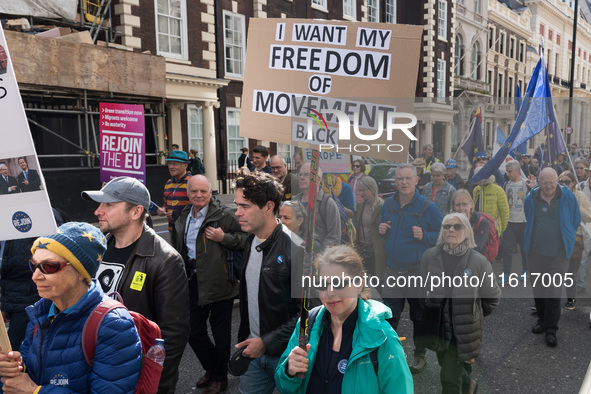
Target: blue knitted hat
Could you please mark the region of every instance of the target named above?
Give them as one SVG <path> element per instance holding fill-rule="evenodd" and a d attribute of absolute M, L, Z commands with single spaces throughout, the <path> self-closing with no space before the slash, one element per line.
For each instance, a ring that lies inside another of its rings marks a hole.
<path fill-rule="evenodd" d="M 31 251 L 33 255 L 37 249 L 47 249 L 67 260 L 85 279 L 89 284 L 96 273 L 106 249 L 106 241 L 99 229 L 87 223 L 77 222 L 68 222 L 59 227 L 56 234 L 38 238 L 33 244 Z"/>

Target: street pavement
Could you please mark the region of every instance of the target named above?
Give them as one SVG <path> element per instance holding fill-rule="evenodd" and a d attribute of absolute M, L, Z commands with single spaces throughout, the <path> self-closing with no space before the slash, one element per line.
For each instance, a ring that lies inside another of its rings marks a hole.
<path fill-rule="evenodd" d="M 577 309 L 570 311 L 563 309 L 559 325 L 557 348 L 551 348 L 546 345 L 544 334 L 538 335 L 531 333 L 531 329 L 536 323 L 536 315 L 532 314 L 533 301 L 529 283 L 524 287 L 522 281 L 520 288 L 503 288 L 503 298 L 498 308 L 489 316 L 484 319 L 482 349 L 480 356 L 476 359 L 473 376 L 479 383 L 478 393 L 538 394 L 542 393 L 573 394 L 578 393 L 584 378 L 591 359 L 591 332 L 589 321 L 591 310 L 591 299 L 577 298 Z M 196 393 L 202 391 L 195 388 L 195 382 L 205 373 L 191 349 L 187 345 L 179 370 L 177 393 Z M 439 370 L 435 353 L 428 351 L 428 365 L 422 373 L 413 376 L 416 394 L 431 394 L 440 393 Z M 409 362 L 412 362 L 413 347 L 412 342 L 412 324 L 406 307 L 399 326 L 398 335 L 409 339 L 402 343 Z M 239 322 L 238 300 L 236 301 L 232 321 L 232 345 L 235 345 Z M 228 393 L 237 393 L 239 379 L 230 375 Z M 165 224 L 160 220 L 155 220 L 155 228 L 166 238 Z M 521 272 L 519 252 L 514 257 L 514 272 Z M 226 195 L 219 198 L 226 204 L 231 205 L 233 196 Z M 492 264 L 497 275 L 502 269 L 502 262 L 498 261 Z"/>

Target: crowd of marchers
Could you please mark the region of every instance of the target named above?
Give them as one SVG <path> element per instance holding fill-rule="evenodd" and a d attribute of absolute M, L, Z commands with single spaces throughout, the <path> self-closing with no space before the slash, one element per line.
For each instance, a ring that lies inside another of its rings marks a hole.
<path fill-rule="evenodd" d="M 130 177 L 115 178 L 98 190 L 81 192 L 95 210 L 99 226 L 69 221 L 66 213 L 53 209 L 59 232 L 44 237 L 3 242 L 1 274 L 2 311 L 13 351 L 0 350 L 0 375 L 4 393 L 86 392 L 143 392 L 151 353 L 144 342 L 145 330 L 138 322 L 137 313 L 159 325 L 165 351 L 159 383 L 151 385 L 153 392 L 174 394 L 182 355 L 188 342 L 206 372 L 195 383 L 206 394 L 226 392 L 229 372 L 240 377 L 240 393 L 341 393 L 413 393 L 412 375 L 424 370 L 427 350 L 436 351 L 443 393 L 475 393 L 479 385 L 470 375 L 481 349 L 484 319 L 500 304 L 502 286 L 516 276 L 525 281 L 543 275 L 569 277 L 573 281 L 531 282 L 538 319 L 531 332 L 544 335 L 546 345 L 555 347 L 562 305 L 562 286 L 567 285 L 566 310 L 575 309 L 577 292 L 585 291 L 591 237 L 585 225 L 591 221 L 589 163 L 585 157 L 575 157 L 572 172 L 564 160 L 541 170 L 527 154 L 504 163 L 503 170 L 475 183 L 461 178 L 455 159 L 439 161 L 428 144 L 419 159 L 395 166 L 395 192 L 383 195 L 363 158 L 352 160 L 350 174 L 328 174 L 319 169 L 317 189 L 312 189 L 311 166 L 297 149 L 292 158 L 270 156 L 267 147 L 243 148 L 234 188 L 234 209 L 224 205 L 215 196 L 197 152 L 172 151 L 166 160 L 171 177 L 164 185 L 163 200 L 156 214 L 167 218 L 171 242 L 164 241 L 147 223 L 154 203 L 144 184 Z M 436 288 L 384 286 L 385 278 L 442 275 L 453 277 L 492 277 L 494 260 L 502 260 L 503 272 L 497 279 L 474 287 L 468 279 L 460 286 L 442 285 Z M 311 289 L 313 305 L 302 314 L 301 283 L 304 272 L 320 277 L 377 277 L 380 284 L 371 289 L 359 281 L 326 282 Z M 116 295 L 126 306 L 108 310 L 95 330 L 96 346 L 88 357 L 87 324 L 99 308 Z M 407 301 L 413 326 L 413 357 L 406 358 L 396 331 Z M 235 349 L 231 349 L 234 300 L 239 299 L 240 324 Z M 487 153 L 479 152 L 474 159 L 472 175 L 489 161 Z M 522 270 L 513 273 L 513 252 L 519 246 Z M 294 173 L 288 173 L 287 158 L 295 164 Z"/>

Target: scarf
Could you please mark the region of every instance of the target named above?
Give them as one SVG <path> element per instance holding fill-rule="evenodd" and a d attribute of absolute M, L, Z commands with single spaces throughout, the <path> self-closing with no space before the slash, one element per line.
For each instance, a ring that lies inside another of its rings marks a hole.
<path fill-rule="evenodd" d="M 465 242 L 462 242 L 461 244 L 454 249 L 453 250 L 449 248 L 449 247 L 445 242 L 443 245 L 443 251 L 450 255 L 455 256 L 461 256 L 468 252 L 470 248 L 469 249 Z"/>

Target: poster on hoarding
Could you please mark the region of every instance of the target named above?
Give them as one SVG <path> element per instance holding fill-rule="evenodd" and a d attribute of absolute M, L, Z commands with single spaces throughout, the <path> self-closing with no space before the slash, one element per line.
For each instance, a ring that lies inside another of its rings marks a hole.
<path fill-rule="evenodd" d="M 416 139 L 413 134 L 417 121 L 413 111 L 423 26 L 300 19 L 254 19 L 249 22 L 240 133 L 244 137 L 271 141 L 332 152 L 406 162 L 409 142 Z"/>
<path fill-rule="evenodd" d="M 140 105 L 133 105 L 109 103 L 100 103 L 100 178 L 101 182 L 107 182 L 114 178 L 121 176 L 127 176 L 135 178 L 145 184 L 145 139 L 144 108 Z"/>
<path fill-rule="evenodd" d="M 3 31 L 0 28 L 0 117 L 3 125 L 0 129 L 0 138 L 3 142 L 0 146 L 0 239 L 5 240 L 34 237 L 56 233 L 57 229 L 51 207 L 44 179 L 35 150 L 33 141 L 15 76 L 13 66 Z"/>

